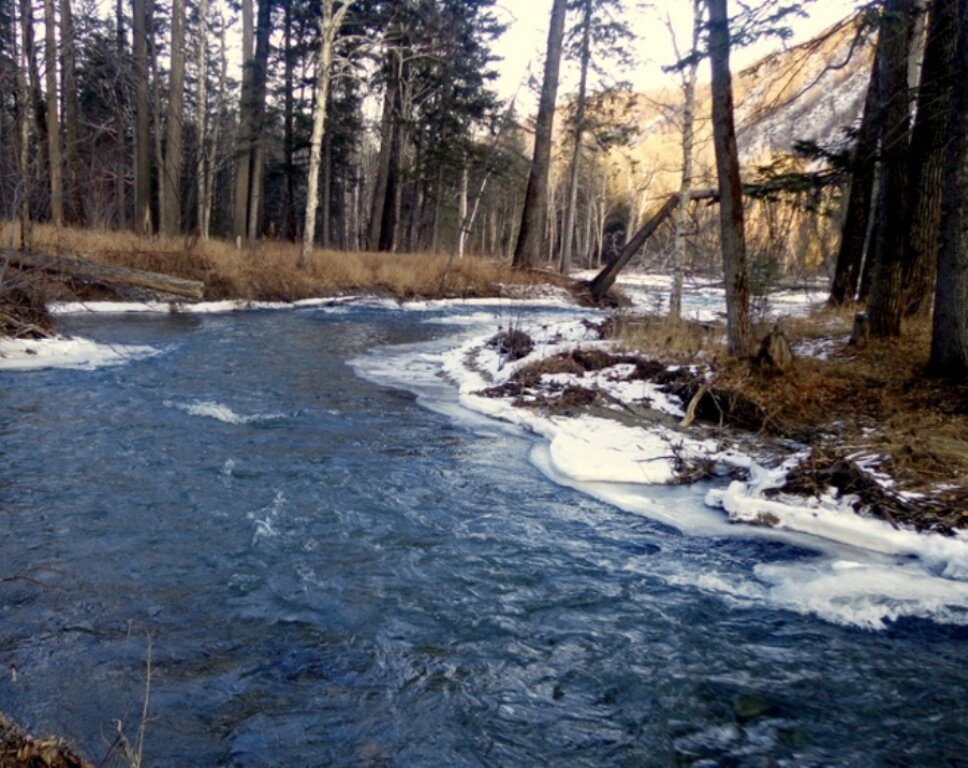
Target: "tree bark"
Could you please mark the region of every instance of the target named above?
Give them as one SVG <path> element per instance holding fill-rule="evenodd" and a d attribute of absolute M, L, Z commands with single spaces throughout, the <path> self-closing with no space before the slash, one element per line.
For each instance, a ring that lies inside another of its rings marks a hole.
<path fill-rule="evenodd" d="M 878 205 L 879 209 L 875 241 L 875 256 L 868 309 L 871 335 L 877 339 L 900 335 L 902 314 L 902 269 L 904 254 L 910 144 L 910 102 L 908 86 L 908 68 L 911 16 L 914 0 L 887 0 L 881 21 L 882 48 L 881 73 L 884 136 Z"/>
<path fill-rule="evenodd" d="M 184 53 L 185 41 L 185 0 L 173 0 L 171 26 L 171 68 L 169 82 L 169 96 L 165 127 L 165 150 L 163 176 L 163 192 L 166 200 L 163 208 L 164 218 L 161 223 L 161 229 L 164 234 L 175 235 L 181 233 L 181 181 L 183 161 L 182 129 L 184 116 L 184 93 L 185 57 Z M 199 79 L 204 81 L 205 73 L 200 72 Z"/>
<path fill-rule="evenodd" d="M 238 241 L 246 238 L 248 229 L 247 217 L 249 204 L 252 137 L 253 99 L 254 44 L 254 27 L 253 0 L 242 0 L 241 6 L 242 24 L 242 76 L 238 130 L 237 137 L 235 187 L 233 209 L 233 237 Z"/>
<path fill-rule="evenodd" d="M 196 141 L 197 145 L 196 166 L 196 229 L 201 240 L 208 240 L 208 234 L 205 224 L 205 211 L 207 175 L 208 105 L 208 0 L 199 0 L 198 11 L 198 36 L 197 65 L 198 73 L 196 97 Z"/>
<path fill-rule="evenodd" d="M 383 215 L 389 171 L 391 138 L 394 130 L 394 104 L 395 100 L 394 91 L 396 85 L 392 73 L 388 78 L 384 96 L 381 123 L 381 137 L 367 236 L 367 249 L 373 251 L 378 250 L 382 234 Z M 391 52 L 388 66 L 392 67 L 393 52 Z"/>
<path fill-rule="evenodd" d="M 252 82 L 252 134 L 250 168 L 250 184 L 247 215 L 247 236 L 249 241 L 255 241 L 260 234 L 262 219 L 262 199 L 264 182 L 265 156 L 264 130 L 266 103 L 269 50 L 270 46 L 272 0 L 259 0 L 256 27 L 255 55 Z"/>
<path fill-rule="evenodd" d="M 683 95 L 682 138 L 682 169 L 679 195 L 681 200 L 688 201 L 691 194 L 694 136 L 695 90 L 699 60 L 699 48 L 702 30 L 702 11 L 701 0 L 693 0 L 693 19 L 692 42 L 690 52 L 691 60 L 684 70 L 682 84 Z M 676 213 L 675 230 L 675 240 L 673 256 L 673 281 L 670 295 L 669 318 L 677 322 L 681 316 L 682 293 L 687 240 L 686 233 L 689 226 L 689 217 L 690 207 L 687 203 L 679 206 Z"/>
<path fill-rule="evenodd" d="M 21 38 L 19 65 L 17 69 L 18 112 L 18 131 L 19 141 L 18 148 L 19 192 L 20 248 L 25 251 L 29 248 L 31 239 L 31 212 L 32 174 L 29 159 L 30 135 L 31 93 L 27 75 L 29 35 L 32 21 L 29 13 L 25 13 L 21 4 L 20 32 Z"/>
<path fill-rule="evenodd" d="M 297 228 L 295 204 L 295 195 L 296 177 L 294 161 L 294 93 L 295 87 L 294 64 L 294 52 L 292 42 L 293 25 L 292 0 L 284 0 L 284 26 L 283 33 L 284 45 L 283 54 L 284 76 L 284 111 L 283 118 L 284 132 L 283 149 L 285 157 L 286 188 L 285 219 L 286 237 L 295 243 Z"/>
<path fill-rule="evenodd" d="M 918 106 L 911 142 L 911 172 L 910 185 L 912 206 L 907 234 L 902 281 L 904 288 L 903 316 L 927 315 L 930 311 L 933 285 L 937 263 L 937 253 L 944 179 L 945 150 L 947 145 L 952 89 L 952 63 L 957 38 L 958 0 L 934 0 L 929 11 L 928 32 L 918 96 Z"/>
<path fill-rule="evenodd" d="M 58 114 L 57 59 L 56 21 L 54 0 L 44 0 L 45 46 L 46 115 L 48 148 L 51 221 L 58 228 L 63 226 L 64 216 L 60 126 Z"/>
<path fill-rule="evenodd" d="M 540 259 L 547 215 L 548 191 L 554 119 L 568 0 L 553 0 L 547 44 L 545 67 L 538 112 L 536 120 L 534 150 L 513 264 L 517 268 L 531 268 Z"/>
<path fill-rule="evenodd" d="M 958 38 L 954 64 L 954 82 L 963 84 L 953 92 L 950 114 L 950 140 L 945 163 L 945 183 L 942 211 L 941 242 L 936 285 L 931 356 L 928 371 L 960 381 L 968 380 L 968 90 L 964 86 L 968 73 L 968 0 L 958 0 Z"/>
<path fill-rule="evenodd" d="M 727 319 L 727 346 L 729 354 L 735 357 L 749 355 L 751 342 L 750 295 L 746 253 L 743 201 L 735 129 L 731 77 L 729 65 L 730 47 L 730 34 L 726 0 L 707 0 L 709 15 L 709 52 L 712 70 L 712 105 L 713 135 L 720 195 L 720 226 L 725 284 Z"/>
<path fill-rule="evenodd" d="M 578 189 L 585 121 L 588 72 L 591 54 L 591 30 L 593 7 L 592 0 L 584 0 L 583 10 L 579 92 L 577 96 L 575 122 L 573 138 L 574 144 L 568 180 L 568 194 L 564 225 L 560 268 L 561 274 L 568 275 L 572 267 L 572 253 L 574 240 L 578 199 Z"/>
<path fill-rule="evenodd" d="M 147 9 L 147 0 L 133 0 L 133 74 L 135 82 L 136 106 L 135 145 L 134 150 L 135 200 L 133 225 L 134 231 L 144 235 L 151 234 L 150 195 L 150 118 L 148 84 Z"/>
<path fill-rule="evenodd" d="M 79 224 L 84 222 L 84 198 L 82 182 L 83 170 L 79 144 L 79 110 L 76 77 L 75 48 L 76 41 L 71 0 L 60 0 L 61 17 L 60 21 L 61 37 L 61 47 L 60 51 L 61 65 L 62 91 L 64 110 L 64 131 L 65 167 L 67 173 L 65 214 L 69 222 Z"/>
<path fill-rule="evenodd" d="M 875 54 L 857 141 L 852 154 L 852 172 L 846 212 L 828 305 L 841 306 L 855 299 L 858 292 L 868 235 L 876 172 L 877 153 L 881 134 L 881 127 L 879 103 L 880 83 L 879 52 Z"/>
<path fill-rule="evenodd" d="M 150 272 L 94 262 L 84 259 L 44 254 L 16 252 L 0 249 L 0 259 L 7 258 L 12 265 L 27 269 L 35 269 L 64 275 L 83 281 L 131 286 L 193 299 L 202 299 L 204 291 L 204 284 L 198 281 L 175 277 L 170 275 Z"/>
<path fill-rule="evenodd" d="M 335 0 L 322 0 L 322 14 L 320 24 L 320 47 L 318 53 L 314 112 L 307 186 L 307 200 L 303 241 L 299 261 L 299 267 L 305 266 L 312 251 L 315 235 L 316 215 L 318 206 L 319 176 L 325 127 L 326 114 L 336 38 L 342 25 L 347 11 L 355 0 L 344 0 L 337 9 Z M 329 206 L 329 200 L 325 199 L 323 204 Z"/>

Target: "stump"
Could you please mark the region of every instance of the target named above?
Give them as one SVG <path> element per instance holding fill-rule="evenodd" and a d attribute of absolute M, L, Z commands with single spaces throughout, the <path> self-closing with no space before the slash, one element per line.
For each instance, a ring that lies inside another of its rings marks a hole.
<path fill-rule="evenodd" d="M 780 373 L 785 373 L 793 366 L 794 356 L 789 340 L 777 324 L 773 328 L 761 342 L 758 353 L 754 358 L 754 363 L 761 368 Z"/>
<path fill-rule="evenodd" d="M 869 319 L 866 313 L 860 312 L 855 314 L 852 333 L 848 344 L 862 350 L 868 344 L 870 333 L 870 328 Z"/>

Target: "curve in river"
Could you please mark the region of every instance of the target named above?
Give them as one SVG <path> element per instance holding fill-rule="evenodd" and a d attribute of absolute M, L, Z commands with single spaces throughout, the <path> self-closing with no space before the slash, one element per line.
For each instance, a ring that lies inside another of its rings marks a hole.
<path fill-rule="evenodd" d="M 0 378 L 0 457 L 0 661 L 17 671 L 0 678 L 0 708 L 34 729 L 65 734 L 98 761 L 112 739 L 115 718 L 136 730 L 145 675 L 146 634 L 153 636 L 151 713 L 144 756 L 149 765 L 625 766 L 726 765 L 852 766 L 965 764 L 968 651 L 965 628 L 905 618 L 876 633 L 777 607 L 741 585 L 756 583 L 756 567 L 810 567 L 815 555 L 796 543 L 729 536 L 692 537 L 549 481 L 530 461 L 534 439 L 461 412 L 446 385 L 426 378 L 413 387 L 435 408 L 423 408 L 413 393 L 384 383 L 404 348 L 411 359 L 456 330 L 427 319 L 460 322 L 459 311 L 414 313 L 362 307 L 357 309 L 115 319 L 73 317 L 69 331 L 120 344 L 151 345 L 161 355 L 89 372 L 51 370 Z M 657 488 L 656 503 L 687 509 L 700 507 L 704 488 Z"/>

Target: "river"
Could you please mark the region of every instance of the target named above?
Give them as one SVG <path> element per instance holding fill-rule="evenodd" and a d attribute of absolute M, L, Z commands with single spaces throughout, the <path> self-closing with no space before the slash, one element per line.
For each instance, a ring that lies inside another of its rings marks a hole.
<path fill-rule="evenodd" d="M 461 309 L 410 312 L 364 306 L 336 311 L 245 312 L 212 316 L 71 317 L 63 329 L 110 343 L 154 346 L 158 355 L 92 371 L 53 370 L 0 375 L 0 709 L 37 732 L 57 732 L 98 762 L 115 739 L 115 720 L 121 720 L 133 742 L 141 713 L 149 644 L 152 670 L 145 765 L 526 766 L 968 766 L 968 628 L 903 618 L 879 632 L 822 620 L 809 613 L 702 588 L 711 579 L 749 580 L 755 567 L 809 563 L 813 552 L 796 542 L 737 536 L 691 536 L 550 481 L 530 460 L 537 438 L 461 413 L 447 383 L 391 386 L 392 361 L 459 332 Z M 706 487 L 646 489 L 671 510 L 700 507 Z"/>

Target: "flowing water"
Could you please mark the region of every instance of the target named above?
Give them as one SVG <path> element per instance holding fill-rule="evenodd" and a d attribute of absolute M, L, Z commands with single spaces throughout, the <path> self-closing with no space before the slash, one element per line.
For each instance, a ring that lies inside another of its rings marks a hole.
<path fill-rule="evenodd" d="M 704 580 L 750 578 L 755 565 L 810 562 L 811 552 L 794 544 L 760 539 L 689 536 L 553 483 L 529 462 L 533 438 L 458 413 L 445 383 L 422 397 L 384 384 L 400 344 L 422 344 L 455 333 L 436 314 L 362 308 L 335 312 L 314 311 L 113 319 L 73 318 L 66 330 L 109 342 L 156 346 L 159 356 L 92 371 L 55 370 L 0 376 L 0 709 L 37 731 L 64 734 L 97 762 L 109 750 L 120 718 L 133 741 L 141 712 L 148 634 L 151 639 L 151 695 L 145 742 L 146 765 L 595 766 L 968 766 L 968 630 L 923 620 L 903 619 L 878 632 L 834 624 L 756 599 L 738 600 L 703 588 Z M 702 487 L 645 490 L 673 509 L 700 506 Z"/>

